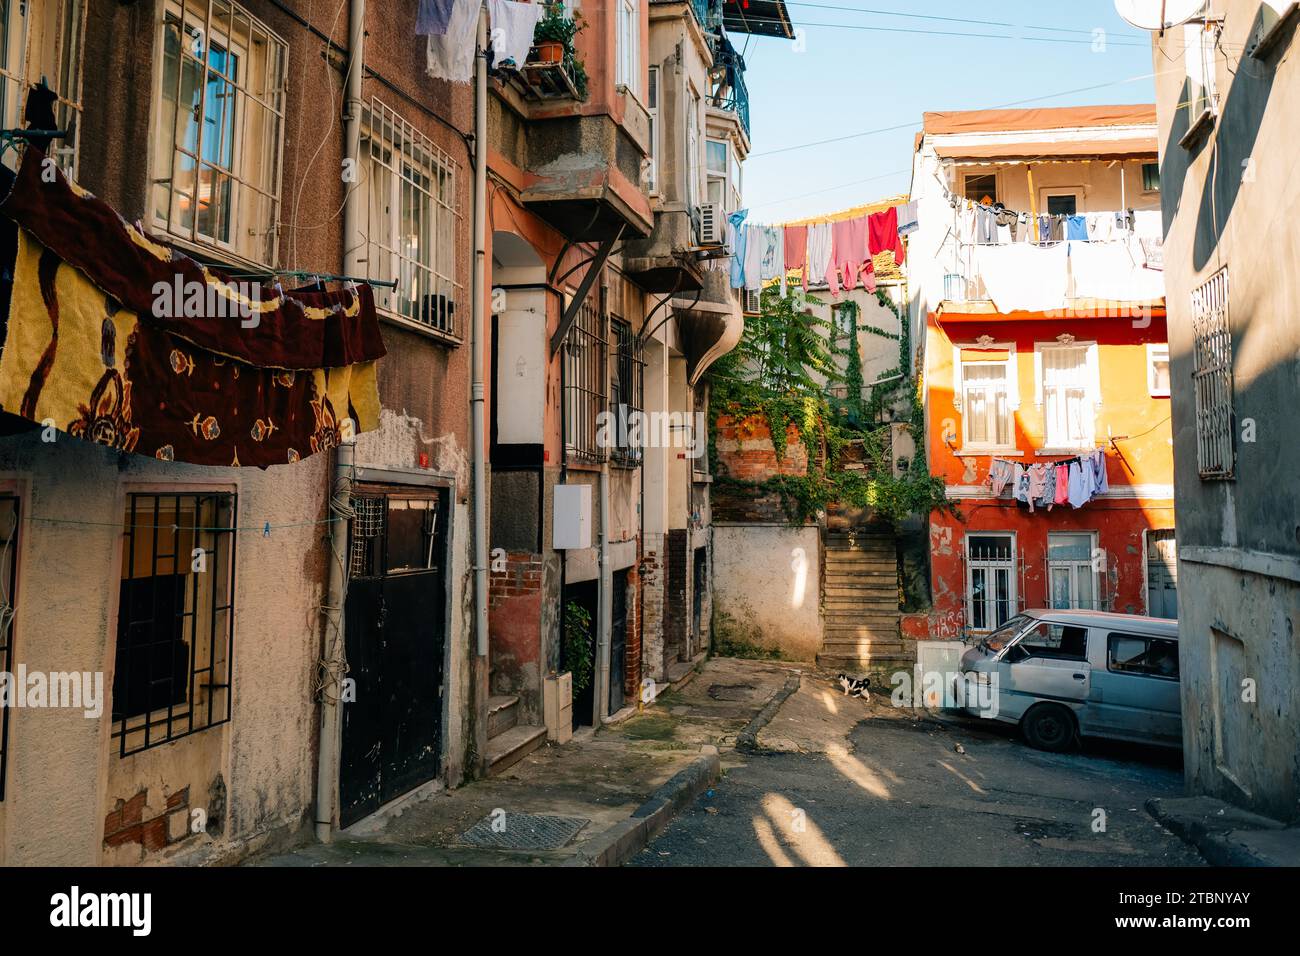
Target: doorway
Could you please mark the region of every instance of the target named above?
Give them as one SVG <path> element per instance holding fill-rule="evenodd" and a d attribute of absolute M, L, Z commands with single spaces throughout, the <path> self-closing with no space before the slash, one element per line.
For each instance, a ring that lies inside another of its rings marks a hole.
<path fill-rule="evenodd" d="M 344 692 L 342 742 L 340 761 L 340 823 L 344 828 L 439 775 L 441 762 L 449 489 L 358 484 L 354 490 L 348 549 L 349 577 L 344 613 L 348 669 Z"/>
<path fill-rule="evenodd" d="M 626 652 L 628 619 L 628 593 L 629 583 L 627 570 L 613 572 L 612 581 L 612 615 L 608 713 L 613 714 L 621 710 L 625 703 Z"/>
<path fill-rule="evenodd" d="M 1147 572 L 1148 614 L 1153 617 L 1177 619 L 1177 549 L 1174 530 L 1148 530 L 1147 535 Z"/>
<path fill-rule="evenodd" d="M 573 671 L 572 709 L 574 729 L 594 725 L 596 669 L 599 665 L 596 652 L 596 636 L 599 625 L 598 606 L 598 581 L 589 581 L 566 584 L 563 589 L 563 608 L 561 641 L 562 651 L 562 670 Z"/>

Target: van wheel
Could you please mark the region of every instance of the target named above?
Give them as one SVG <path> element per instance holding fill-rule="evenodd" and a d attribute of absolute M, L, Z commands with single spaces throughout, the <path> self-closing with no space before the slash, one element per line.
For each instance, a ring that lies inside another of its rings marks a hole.
<path fill-rule="evenodd" d="M 1034 707 L 1022 718 L 1021 727 L 1023 735 L 1030 745 L 1038 749 L 1050 752 L 1063 752 L 1072 748 L 1076 741 L 1077 733 L 1073 715 L 1067 708 L 1056 704 L 1041 704 Z"/>

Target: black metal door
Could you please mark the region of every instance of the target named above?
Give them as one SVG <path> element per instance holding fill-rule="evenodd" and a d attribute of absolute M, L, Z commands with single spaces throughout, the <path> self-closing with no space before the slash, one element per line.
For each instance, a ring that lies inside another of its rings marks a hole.
<path fill-rule="evenodd" d="M 628 577 L 627 570 L 614 572 L 612 579 L 612 618 L 608 709 L 610 714 L 615 713 L 624 706 L 625 696 L 624 692 L 628 606 Z"/>
<path fill-rule="evenodd" d="M 345 690 L 340 776 L 340 819 L 344 827 L 437 776 L 440 768 L 445 618 L 446 490 L 413 492 L 360 489 L 352 501 L 357 514 L 352 523 L 349 554 L 350 574 L 345 611 L 345 641 L 352 687 Z"/>

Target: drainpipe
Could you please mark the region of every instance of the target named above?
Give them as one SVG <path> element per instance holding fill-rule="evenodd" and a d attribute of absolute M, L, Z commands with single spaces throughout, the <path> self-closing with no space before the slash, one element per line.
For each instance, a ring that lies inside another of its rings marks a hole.
<path fill-rule="evenodd" d="M 323 658 L 315 810 L 315 834 L 321 843 L 331 842 L 336 817 L 342 718 L 340 706 L 343 672 L 338 665 L 344 658 L 344 618 L 348 525 L 355 448 L 350 442 L 337 446 L 330 492 L 330 557 L 324 617 Z M 344 112 L 345 156 L 355 159 L 359 153 L 364 53 L 365 0 L 351 0 L 349 16 L 349 61 L 345 84 L 345 108 Z M 355 255 L 354 239 L 359 234 L 360 192 L 350 187 L 345 196 L 344 217 L 345 261 Z M 345 271 L 353 274 L 356 270 L 345 267 Z"/>
<path fill-rule="evenodd" d="M 486 259 L 487 97 L 487 8 L 481 6 L 478 23 L 475 80 L 473 233 L 474 253 L 470 318 L 471 358 L 471 432 L 474 562 L 474 627 L 477 640 L 477 657 L 485 659 L 488 655 L 488 564 L 485 418 L 484 350 L 483 339 L 486 322 L 484 314 L 484 286 L 486 279 Z"/>
<path fill-rule="evenodd" d="M 596 689 L 594 705 L 595 711 L 593 726 L 600 727 L 608 705 L 611 655 L 612 611 L 612 581 L 609 526 L 610 516 L 610 474 L 608 460 L 602 464 L 599 482 L 600 537 L 599 544 L 599 568 L 600 582 L 598 608 L 599 628 Z"/>

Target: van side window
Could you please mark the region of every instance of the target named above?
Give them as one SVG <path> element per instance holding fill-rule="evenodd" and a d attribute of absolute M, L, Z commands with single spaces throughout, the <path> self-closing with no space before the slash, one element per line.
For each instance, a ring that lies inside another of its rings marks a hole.
<path fill-rule="evenodd" d="M 1087 657 L 1087 628 L 1043 622 L 1026 634 L 1007 657 L 1012 662 L 1032 657 L 1085 661 Z"/>
<path fill-rule="evenodd" d="M 1118 633 L 1110 633 L 1108 637 L 1108 669 L 1113 672 L 1177 680 L 1179 676 L 1177 643 L 1171 640 Z"/>

